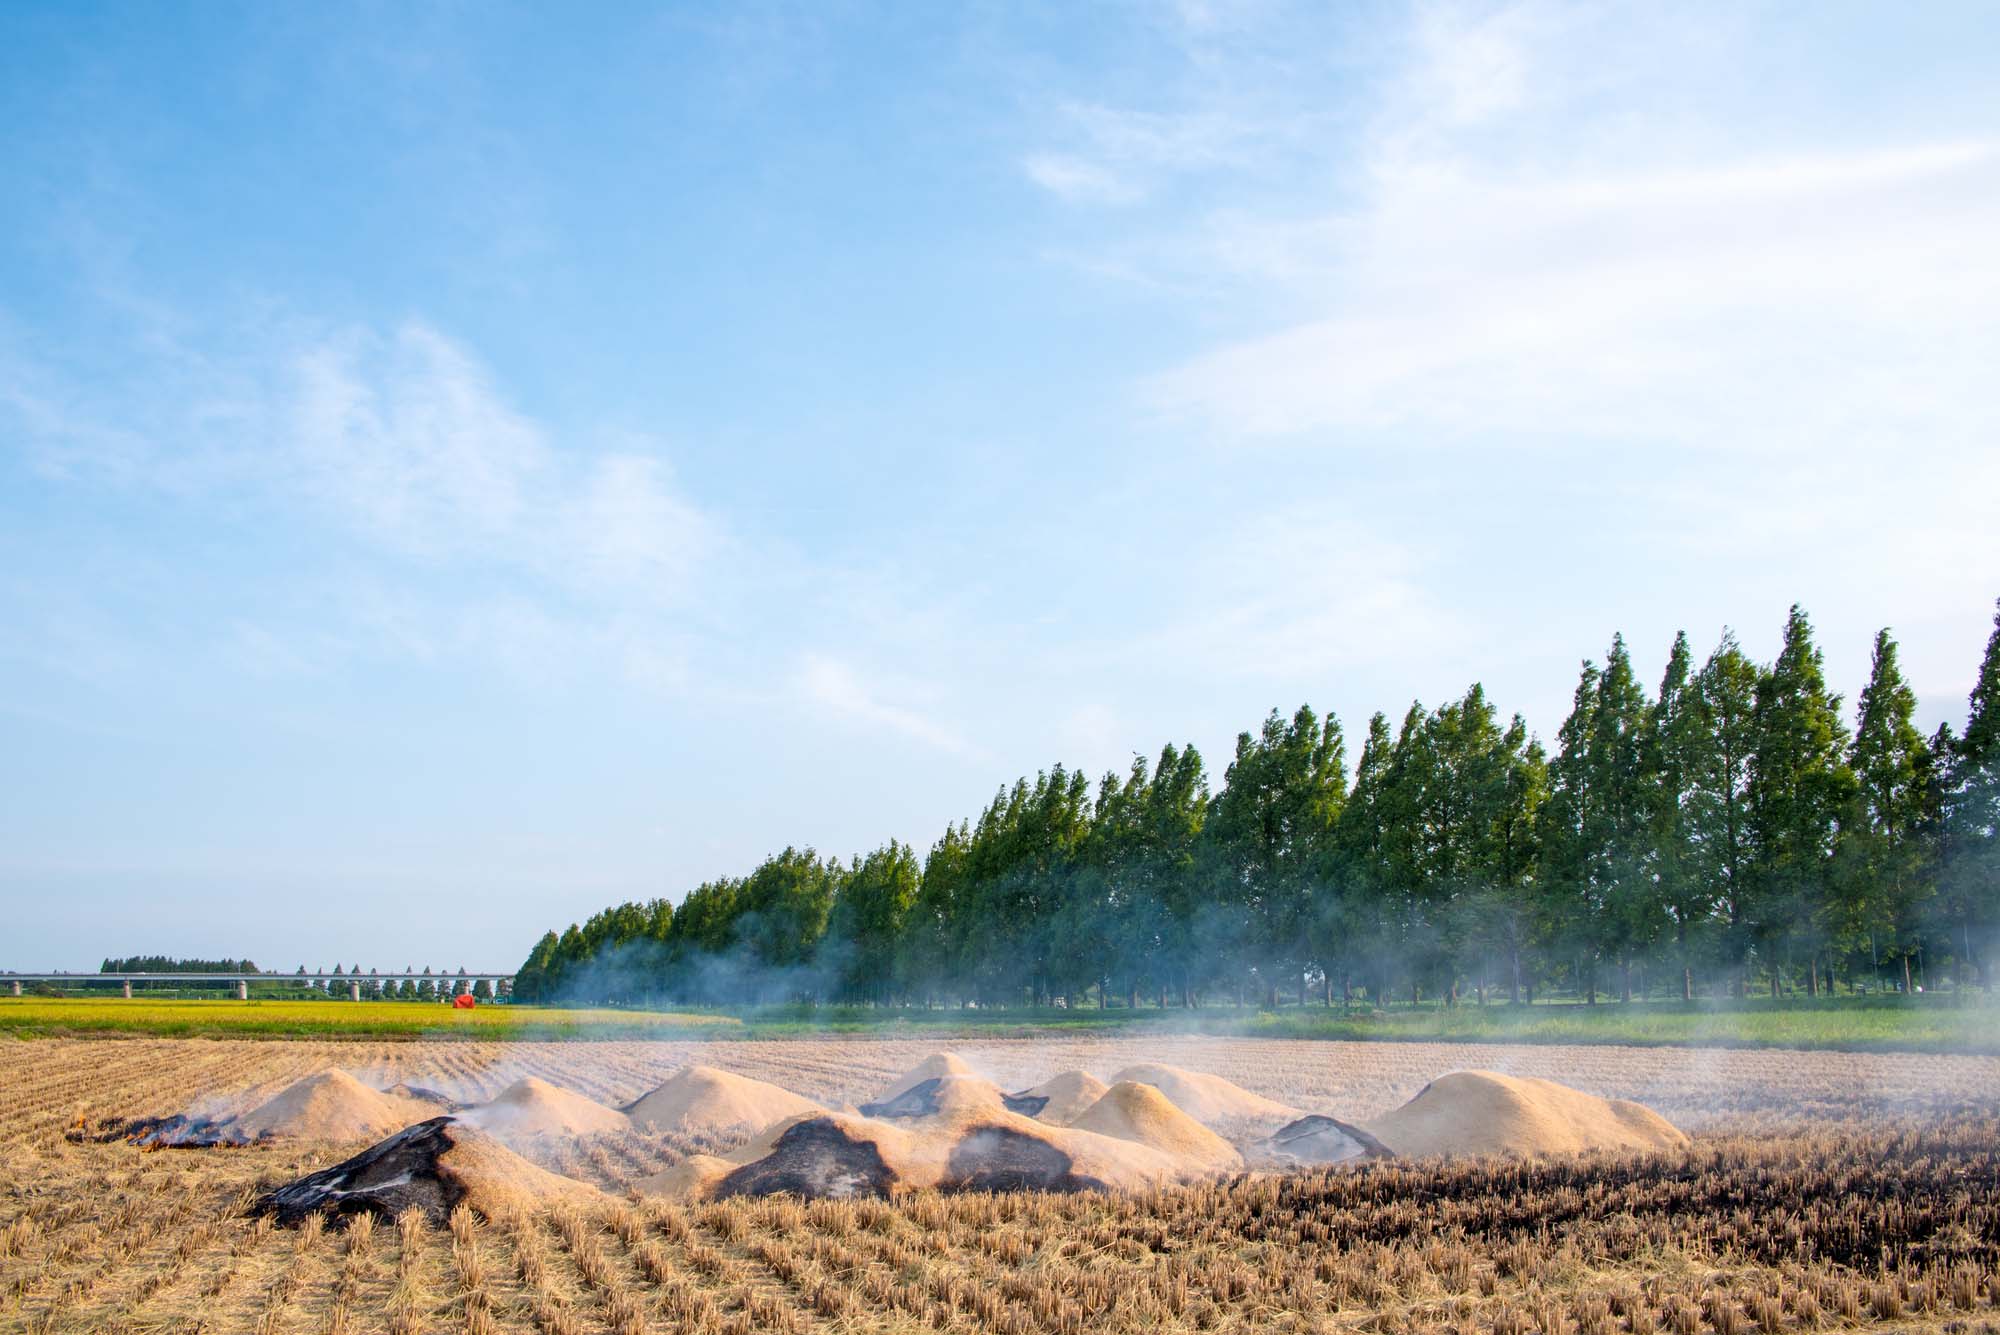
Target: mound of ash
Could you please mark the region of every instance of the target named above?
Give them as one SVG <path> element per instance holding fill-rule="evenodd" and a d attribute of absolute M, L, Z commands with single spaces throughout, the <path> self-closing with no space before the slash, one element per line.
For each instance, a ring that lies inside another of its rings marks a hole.
<path fill-rule="evenodd" d="M 1600 1151 L 1651 1151 L 1679 1148 L 1689 1143 L 1686 1135 L 1650 1109 L 1630 1101 L 1605 1099 L 1546 1079 L 1510 1076 L 1488 1071 L 1458 1071 L 1437 1078 L 1403 1106 L 1366 1124 L 1365 1129 L 1398 1157 L 1501 1155 L 1527 1157 Z"/>
<path fill-rule="evenodd" d="M 1374 1136 L 1359 1127 L 1329 1116 L 1312 1114 L 1281 1127 L 1253 1150 L 1253 1157 L 1281 1164 L 1322 1166 L 1390 1156 L 1390 1151 Z"/>
<path fill-rule="evenodd" d="M 1212 1129 L 1233 1137 L 1263 1135 L 1299 1118 L 1303 1111 L 1250 1092 L 1218 1076 L 1157 1063 L 1141 1063 L 1120 1070 L 1111 1083 L 1133 1082 L 1157 1087 L 1174 1105 Z"/>
<path fill-rule="evenodd" d="M 1039 1085 L 1009 1096 L 1009 1106 L 1039 1120 L 1058 1125 L 1066 1125 L 1101 1098 L 1110 1087 L 1089 1072 L 1072 1070 L 1060 1073 Z M 1031 1102 L 1040 1104 L 1030 1109 Z"/>
<path fill-rule="evenodd" d="M 463 1203 L 490 1219 L 518 1210 L 568 1203 L 587 1208 L 606 1200 L 595 1187 L 542 1170 L 476 1129 L 444 1115 L 410 1126 L 351 1158 L 271 1191 L 252 1206 L 253 1213 L 271 1215 L 280 1225 L 293 1226 L 314 1213 L 340 1217 L 369 1212 L 389 1219 L 412 1207 L 422 1211 L 433 1224 L 444 1224 L 453 1208 Z"/>
<path fill-rule="evenodd" d="M 757 1134 L 789 1118 L 825 1111 L 818 1103 L 775 1085 L 708 1066 L 696 1065 L 684 1069 L 622 1110 L 635 1127 L 722 1140 Z"/>
<path fill-rule="evenodd" d="M 515 1082 L 488 1102 L 463 1109 L 459 1119 L 506 1141 L 522 1141 L 540 1137 L 576 1137 L 602 1134 L 629 1129 L 630 1123 L 625 1114 L 574 1092 L 529 1075 Z"/>

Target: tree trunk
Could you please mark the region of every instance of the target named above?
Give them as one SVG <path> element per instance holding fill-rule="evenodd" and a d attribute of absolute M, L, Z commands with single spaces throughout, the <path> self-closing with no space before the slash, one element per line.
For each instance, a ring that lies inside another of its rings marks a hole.
<path fill-rule="evenodd" d="M 1632 1000 L 1631 971 L 1631 964 L 1628 956 L 1620 962 L 1621 980 L 1621 1002 L 1629 1004 Z"/>

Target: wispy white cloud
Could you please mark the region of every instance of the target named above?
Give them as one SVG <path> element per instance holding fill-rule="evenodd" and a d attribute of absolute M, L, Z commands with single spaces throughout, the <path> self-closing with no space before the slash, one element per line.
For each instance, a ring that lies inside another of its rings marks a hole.
<path fill-rule="evenodd" d="M 423 324 L 409 324 L 388 339 L 354 330 L 323 341 L 297 356 L 285 416 L 292 426 L 283 447 L 301 488 L 369 536 L 412 554 L 448 558 L 461 553 L 522 564 L 544 577 L 575 585 L 626 584 L 669 595 L 720 537 L 715 523 L 673 489 L 664 461 L 648 455 L 556 450 L 541 428 L 508 405 L 483 367 L 460 345 Z"/>
<path fill-rule="evenodd" d="M 430 325 L 413 321 L 390 332 L 300 326 L 147 339 L 127 379 L 109 379 L 95 393 L 16 350 L 0 357 L 0 402 L 33 466 L 63 484 L 152 490 L 180 501 L 260 515 L 283 529 L 310 533 L 320 559 L 212 632 L 218 658 L 254 676 L 313 675 L 354 659 L 432 662 L 450 655 L 540 679 L 587 661 L 652 688 L 681 689 L 688 683 L 689 619 L 719 600 L 716 557 L 732 547 L 724 525 L 677 489 L 662 450 L 640 437 L 564 441 L 513 403 L 473 351 Z"/>
<path fill-rule="evenodd" d="M 1053 153 L 1037 153 L 1024 158 L 1022 167 L 1028 178 L 1041 188 L 1066 200 L 1123 203 L 1138 199 L 1142 192 L 1137 184 L 1109 165 L 1078 156 Z"/>
<path fill-rule="evenodd" d="M 809 705 L 855 723 L 882 730 L 943 751 L 961 755 L 976 754 L 976 750 L 959 730 L 917 709 L 883 699 L 878 685 L 868 680 L 845 661 L 819 652 L 802 656 L 794 679 L 798 694 Z"/>
<path fill-rule="evenodd" d="M 1186 558 L 1184 605 L 1188 610 L 1142 638 L 1138 658 L 1170 661 L 1186 672 L 1228 679 L 1324 680 L 1343 669 L 1377 660 L 1389 644 L 1401 655 L 1433 654 L 1460 627 L 1428 589 L 1441 562 L 1328 509 L 1302 506 L 1251 516 L 1210 537 Z"/>
<path fill-rule="evenodd" d="M 1413 426 L 1506 439 L 1519 432 L 1599 433 L 1735 451 L 1898 432 L 1924 419 L 1957 437 L 1970 407 L 1991 427 L 1996 406 L 1979 388 L 2000 338 L 1982 312 L 2000 297 L 2000 259 L 1986 239 L 2000 231 L 2000 152 L 1973 142 L 1663 170 L 1526 179 L 1450 163 L 1402 163 L 1381 169 L 1368 210 L 1320 233 L 1341 252 L 1328 263 L 1350 277 L 1333 314 L 1223 347 L 1162 375 L 1150 386 L 1154 403 L 1175 414 L 1194 413 L 1229 435 Z"/>

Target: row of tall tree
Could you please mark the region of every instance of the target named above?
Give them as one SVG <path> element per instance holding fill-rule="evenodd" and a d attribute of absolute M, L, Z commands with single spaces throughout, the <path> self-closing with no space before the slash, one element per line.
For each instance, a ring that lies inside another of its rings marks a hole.
<path fill-rule="evenodd" d="M 311 990 L 322 990 L 332 995 L 345 995 L 349 984 L 333 981 L 344 978 L 360 983 L 362 998 L 385 1000 L 432 1000 L 469 994 L 480 1000 L 490 1000 L 496 996 L 494 979 L 470 977 L 462 966 L 453 974 L 426 966 L 419 970 L 406 965 L 402 973 L 419 977 L 381 978 L 376 968 L 367 969 L 366 975 L 358 964 L 348 968 L 336 963 L 329 978 L 312 978 L 303 964 L 297 970 L 301 985 Z M 503 980 L 499 995 L 510 995 Z M 329 970 L 313 969 L 312 974 L 326 975 Z"/>
<path fill-rule="evenodd" d="M 140 955 L 128 957 L 103 959 L 100 968 L 101 973 L 149 972 L 164 973 L 233 973 L 254 974 L 259 972 L 255 963 L 246 959 L 232 960 L 214 960 L 170 957 L 163 955 Z"/>
<path fill-rule="evenodd" d="M 1003 789 L 976 819 L 949 826 L 924 856 L 898 841 L 844 862 L 789 847 L 744 877 L 705 882 L 681 900 L 614 906 L 535 944 L 515 984 L 523 999 L 734 1004 L 782 999 L 909 1004 L 1201 1005 L 1205 1002 L 1533 1000 L 1538 992 L 1682 996 L 1954 984 L 1989 986 L 2000 915 L 2000 615 L 1983 657 L 1962 735 L 1946 725 L 1923 735 L 1890 632 L 1879 634 L 1851 731 L 1803 610 L 1792 608 L 1775 662 L 1753 662 L 1728 632 L 1702 662 L 1680 634 L 1654 692 L 1637 679 L 1623 638 L 1583 669 L 1551 754 L 1517 715 L 1504 720 L 1478 684 L 1445 705 L 1370 719 L 1352 765 L 1342 723 L 1304 706 L 1239 736 L 1218 790 L 1195 748 L 1173 746 L 1095 782 L 1060 765 Z"/>

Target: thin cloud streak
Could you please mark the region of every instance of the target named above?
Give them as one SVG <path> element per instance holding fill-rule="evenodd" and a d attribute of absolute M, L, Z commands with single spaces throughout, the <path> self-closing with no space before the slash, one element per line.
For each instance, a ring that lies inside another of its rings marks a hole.
<path fill-rule="evenodd" d="M 888 702 L 847 663 L 817 652 L 802 656 L 794 681 L 802 701 L 847 720 L 881 730 L 957 756 L 975 756 L 979 751 L 959 731 L 913 708 Z"/>

